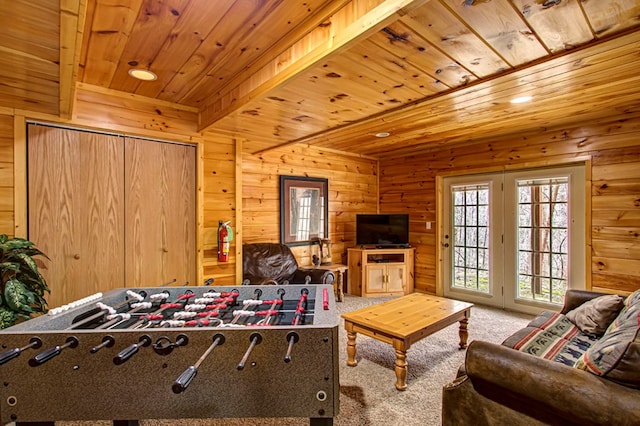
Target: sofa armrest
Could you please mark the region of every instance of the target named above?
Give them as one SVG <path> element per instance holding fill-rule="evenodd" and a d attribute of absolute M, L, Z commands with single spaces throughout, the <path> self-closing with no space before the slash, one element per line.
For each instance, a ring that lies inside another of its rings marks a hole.
<path fill-rule="evenodd" d="M 609 293 L 603 293 L 584 290 L 569 289 L 565 293 L 564 304 L 561 313 L 565 314 L 581 305 L 586 302 L 590 300 L 600 296 L 606 295 Z"/>
<path fill-rule="evenodd" d="M 321 269 L 309 269 L 299 268 L 294 272 L 292 279 L 291 284 L 304 284 L 307 276 L 311 277 L 310 284 L 323 284 L 332 285 L 335 281 L 335 275 L 333 271 Z"/>
<path fill-rule="evenodd" d="M 468 347 L 466 357 L 466 372 L 477 392 L 492 400 L 535 418 L 545 417 L 541 421 L 549 421 L 548 416 L 558 420 L 557 424 L 610 424 L 623 425 L 640 424 L 640 412 L 638 408 L 639 390 L 626 387 L 581 370 L 514 350 L 501 345 L 474 340 Z"/>

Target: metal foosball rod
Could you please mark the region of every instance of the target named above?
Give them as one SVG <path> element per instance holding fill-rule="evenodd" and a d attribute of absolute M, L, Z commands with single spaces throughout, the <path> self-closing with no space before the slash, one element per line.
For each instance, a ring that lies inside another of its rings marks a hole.
<path fill-rule="evenodd" d="M 197 360 L 195 364 L 187 368 L 176 380 L 172 386 L 172 391 L 177 394 L 181 393 L 186 389 L 196 376 L 200 365 L 210 354 L 216 346 L 221 345 L 226 341 L 223 335 L 218 333 L 213 338 L 213 342 L 201 357 Z"/>
<path fill-rule="evenodd" d="M 77 322 L 72 323 L 68 330 L 77 329 L 98 319 L 106 315 L 112 310 L 116 311 L 122 307 L 129 304 L 134 300 L 141 301 L 147 296 L 146 292 L 143 290 L 138 293 L 127 291 L 127 293 L 132 299 L 125 298 L 125 300 L 112 308 L 109 307 L 103 304 L 100 304 L 95 308 L 85 313 L 77 318 Z"/>
<path fill-rule="evenodd" d="M 152 302 L 144 302 L 141 301 L 131 304 L 131 309 L 129 311 L 120 313 L 114 312 L 108 316 L 108 321 L 96 327 L 97 330 L 102 329 L 107 329 L 112 328 L 116 326 L 126 320 L 130 319 L 131 315 L 138 312 L 148 309 L 152 306 Z M 165 292 L 168 296 L 169 292 Z"/>
<path fill-rule="evenodd" d="M 291 355 L 294 343 L 297 343 L 299 340 L 299 335 L 295 332 L 289 332 L 286 337 L 286 339 L 288 343 L 288 348 L 285 356 L 284 357 L 284 361 L 287 363 L 291 361 Z"/>
<path fill-rule="evenodd" d="M 261 334 L 257 333 L 252 333 L 250 337 L 250 344 L 241 361 L 238 363 L 237 368 L 239 370 L 243 370 L 247 360 L 256 345 L 261 343 L 262 342 L 262 338 Z"/>
<path fill-rule="evenodd" d="M 307 305 L 307 299 L 309 291 L 306 289 L 302 289 L 300 298 L 296 307 L 294 318 L 291 325 L 298 325 L 306 309 Z"/>
<path fill-rule="evenodd" d="M 145 318 L 140 319 L 130 326 L 129 328 L 134 329 L 138 327 L 144 323 L 152 318 L 157 317 L 163 317 L 163 312 L 170 309 L 182 309 L 188 302 L 192 298 L 197 295 L 191 290 L 186 290 L 185 292 L 177 296 L 176 301 L 171 303 L 165 303 L 160 305 L 160 308 L 153 312 L 148 314 Z"/>
<path fill-rule="evenodd" d="M 263 319 L 262 325 L 270 325 L 271 319 L 275 310 L 276 306 L 278 306 L 282 307 L 283 303 L 283 298 L 285 294 L 285 290 L 281 288 L 277 290 L 277 292 L 279 299 L 275 299 L 272 304 L 268 311 L 268 313 L 264 320 Z"/>
<path fill-rule="evenodd" d="M 240 295 L 236 289 L 229 292 L 206 292 L 199 298 L 195 298 L 192 304 L 186 304 L 183 311 L 174 312 L 171 319 L 161 318 L 155 318 L 160 320 L 159 327 L 198 327 L 222 325 L 223 321 L 219 318 L 224 315 L 223 311 L 237 303 L 236 298 Z M 154 324 L 148 323 L 154 326 Z"/>
<path fill-rule="evenodd" d="M 237 310 L 232 312 L 233 318 L 229 324 L 230 325 L 236 325 L 240 319 L 242 317 L 254 314 L 253 310 L 244 309 L 242 310 Z M 259 300 L 262 294 L 262 290 L 258 288 L 254 290 L 254 299 L 248 300 L 243 301 L 243 307 L 249 306 L 254 307 L 258 305 L 250 302 L 255 302 Z"/>
<path fill-rule="evenodd" d="M 91 354 L 97 353 L 99 350 L 105 347 L 110 347 L 114 346 L 115 342 L 115 340 L 112 336 L 108 335 L 107 335 L 103 337 L 102 342 L 102 343 L 92 348 L 90 351 Z"/>
<path fill-rule="evenodd" d="M 0 365 L 1 365 L 17 357 L 24 351 L 30 348 L 37 349 L 42 346 L 42 342 L 40 338 L 36 337 L 32 337 L 29 342 L 29 344 L 21 348 L 17 347 L 4 352 L 0 356 Z"/>

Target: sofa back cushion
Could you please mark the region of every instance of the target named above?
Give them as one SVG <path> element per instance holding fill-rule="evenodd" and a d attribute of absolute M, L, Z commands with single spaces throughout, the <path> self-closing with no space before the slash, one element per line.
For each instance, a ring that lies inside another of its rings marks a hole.
<path fill-rule="evenodd" d="M 602 337 L 592 346 L 588 349 L 576 363 L 575 367 L 588 371 L 597 375 L 602 376 L 631 387 L 640 388 L 640 339 L 639 335 L 640 325 L 640 290 L 638 290 L 625 299 L 624 306 L 616 318 L 607 329 Z"/>
<path fill-rule="evenodd" d="M 601 336 L 617 316 L 623 307 L 625 298 L 619 295 L 605 295 L 589 300 L 578 307 L 568 312 L 565 316 L 572 322 L 583 332 L 590 335 Z"/>
<path fill-rule="evenodd" d="M 272 279 L 280 284 L 285 280 L 290 280 L 298 267 L 295 257 L 288 246 L 282 244 L 272 243 L 243 244 L 243 276 L 262 277 Z"/>

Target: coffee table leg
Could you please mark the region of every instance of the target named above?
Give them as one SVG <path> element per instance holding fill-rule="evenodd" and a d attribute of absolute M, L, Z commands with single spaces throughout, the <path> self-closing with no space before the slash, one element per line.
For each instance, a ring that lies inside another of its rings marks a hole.
<path fill-rule="evenodd" d="M 356 332 L 347 331 L 347 366 L 357 366 L 357 360 L 355 359 L 356 353 Z"/>
<path fill-rule="evenodd" d="M 406 355 L 406 351 L 402 350 L 396 349 L 395 371 L 396 377 L 396 389 L 403 391 L 407 388 L 406 382 L 407 368 Z"/>
<path fill-rule="evenodd" d="M 460 349 L 463 349 L 467 347 L 468 331 L 468 318 L 465 318 L 458 323 L 460 323 L 459 330 L 460 341 L 459 345 Z"/>

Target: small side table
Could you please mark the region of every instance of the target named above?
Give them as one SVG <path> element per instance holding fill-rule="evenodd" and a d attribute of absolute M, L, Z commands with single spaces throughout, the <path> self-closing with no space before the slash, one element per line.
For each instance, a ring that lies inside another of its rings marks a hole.
<path fill-rule="evenodd" d="M 343 284 L 343 275 L 348 269 L 348 265 L 333 263 L 330 265 L 323 265 L 315 266 L 315 268 L 333 271 L 336 276 L 336 280 L 334 283 L 334 291 L 336 296 L 336 300 L 339 302 L 343 301 L 344 288 Z"/>

